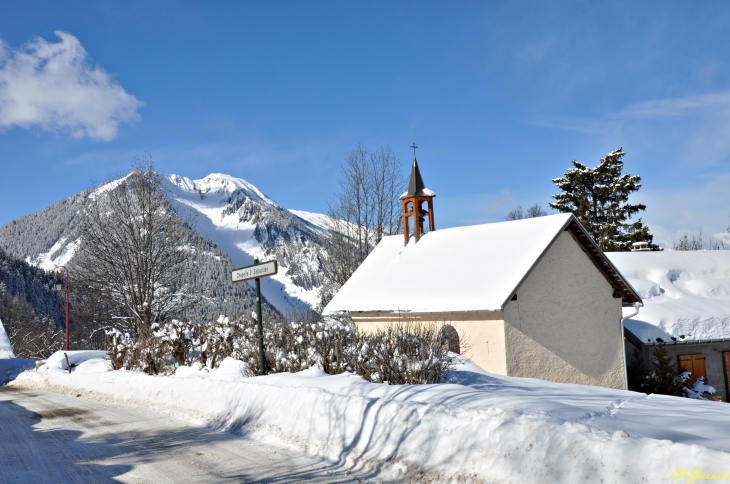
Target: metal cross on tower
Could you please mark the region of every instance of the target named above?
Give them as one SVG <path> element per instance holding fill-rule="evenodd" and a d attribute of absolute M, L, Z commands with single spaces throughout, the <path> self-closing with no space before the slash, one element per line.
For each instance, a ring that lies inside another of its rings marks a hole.
<path fill-rule="evenodd" d="M 413 142 L 413 143 L 410 147 L 414 149 L 414 159 L 416 155 L 416 148 L 418 148 L 415 144 L 415 142 Z"/>

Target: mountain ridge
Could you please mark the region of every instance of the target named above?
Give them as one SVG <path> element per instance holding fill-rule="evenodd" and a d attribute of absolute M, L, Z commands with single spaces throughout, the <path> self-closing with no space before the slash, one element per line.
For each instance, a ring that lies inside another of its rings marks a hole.
<path fill-rule="evenodd" d="M 197 181 L 177 174 L 160 174 L 169 200 L 181 214 L 195 219 L 192 230 L 208 247 L 214 256 L 222 259 L 209 264 L 226 266 L 226 270 L 252 264 L 256 256 L 261 260 L 277 260 L 280 267 L 278 275 L 262 279 L 262 294 L 269 304 L 282 313 L 310 308 L 316 305 L 322 281 L 321 271 L 322 237 L 326 231 L 326 215 L 287 210 L 246 180 L 221 173 L 213 173 Z M 78 213 L 85 197 L 103 193 L 121 180 L 113 180 L 95 188 L 85 190 L 0 227 L 0 246 L 14 256 L 46 270 L 72 262 L 79 241 L 76 229 Z M 214 268 L 215 281 L 208 281 L 213 294 L 251 293 L 250 289 L 235 290 L 230 280 L 230 272 L 223 281 L 223 266 Z"/>

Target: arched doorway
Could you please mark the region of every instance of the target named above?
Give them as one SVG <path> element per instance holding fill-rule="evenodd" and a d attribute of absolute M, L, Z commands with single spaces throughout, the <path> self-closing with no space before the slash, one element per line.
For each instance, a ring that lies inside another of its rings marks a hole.
<path fill-rule="evenodd" d="M 453 326 L 449 325 L 444 325 L 441 329 L 440 333 L 441 345 L 442 348 L 457 354 L 460 354 L 460 349 L 459 336 L 457 332 Z"/>

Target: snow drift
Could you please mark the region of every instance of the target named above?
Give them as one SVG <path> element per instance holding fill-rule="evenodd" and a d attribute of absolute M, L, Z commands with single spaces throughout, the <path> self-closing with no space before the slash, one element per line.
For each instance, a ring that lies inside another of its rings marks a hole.
<path fill-rule="evenodd" d="M 178 372 L 178 377 L 157 377 L 125 371 L 79 374 L 80 366 L 72 373 L 25 372 L 12 385 L 50 389 L 73 394 L 152 408 L 187 420 L 245 434 L 250 437 L 330 459 L 336 465 L 378 470 L 380 477 L 405 481 L 450 482 L 592 482 L 619 483 L 667 481 L 686 472 L 730 472 L 730 454 L 717 449 L 730 449 L 730 406 L 715 402 L 702 402 L 607 389 L 491 375 L 466 362 L 454 376 L 461 384 L 419 385 L 407 386 L 373 384 L 349 373 L 329 377 L 318 369 L 243 379 L 235 362 L 223 363 L 218 375 L 193 368 Z"/>
<path fill-rule="evenodd" d="M 642 297 L 645 307 L 641 309 L 638 315 L 625 321 L 626 328 L 645 343 L 652 343 L 662 339 L 665 343 L 730 338 L 730 251 L 665 251 L 661 252 L 633 252 L 607 253 L 608 257 Z"/>
<path fill-rule="evenodd" d="M 0 321 L 0 359 L 14 358 L 12 346 L 7 334 L 5 330 L 1 318 Z"/>

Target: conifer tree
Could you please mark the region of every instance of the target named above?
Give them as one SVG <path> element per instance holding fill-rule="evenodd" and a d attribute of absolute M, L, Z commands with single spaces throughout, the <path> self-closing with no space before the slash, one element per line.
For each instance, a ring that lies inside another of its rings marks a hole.
<path fill-rule="evenodd" d="M 629 251 L 633 242 L 647 241 L 654 249 L 658 248 L 652 244 L 653 237 L 640 218 L 633 223 L 628 219 L 647 208 L 644 204 L 628 204 L 628 196 L 641 187 L 639 175 L 622 174 L 624 152 L 620 148 L 606 155 L 595 168 L 591 168 L 575 160 L 572 161 L 574 168 L 568 169 L 563 177 L 551 180 L 563 191 L 553 196 L 555 203 L 549 203 L 551 208 L 564 212 L 572 212 L 580 221 L 604 251 Z"/>
<path fill-rule="evenodd" d="M 684 397 L 688 397 L 688 394 L 684 387 L 684 382 L 682 378 L 682 372 L 677 366 L 673 357 L 670 356 L 662 343 L 653 352 L 651 360 L 647 368 L 643 363 L 643 359 L 635 358 L 634 364 L 629 368 L 630 377 L 633 381 L 632 389 L 636 389 L 635 385 L 638 383 L 638 390 L 650 394 L 660 394 Z"/>

